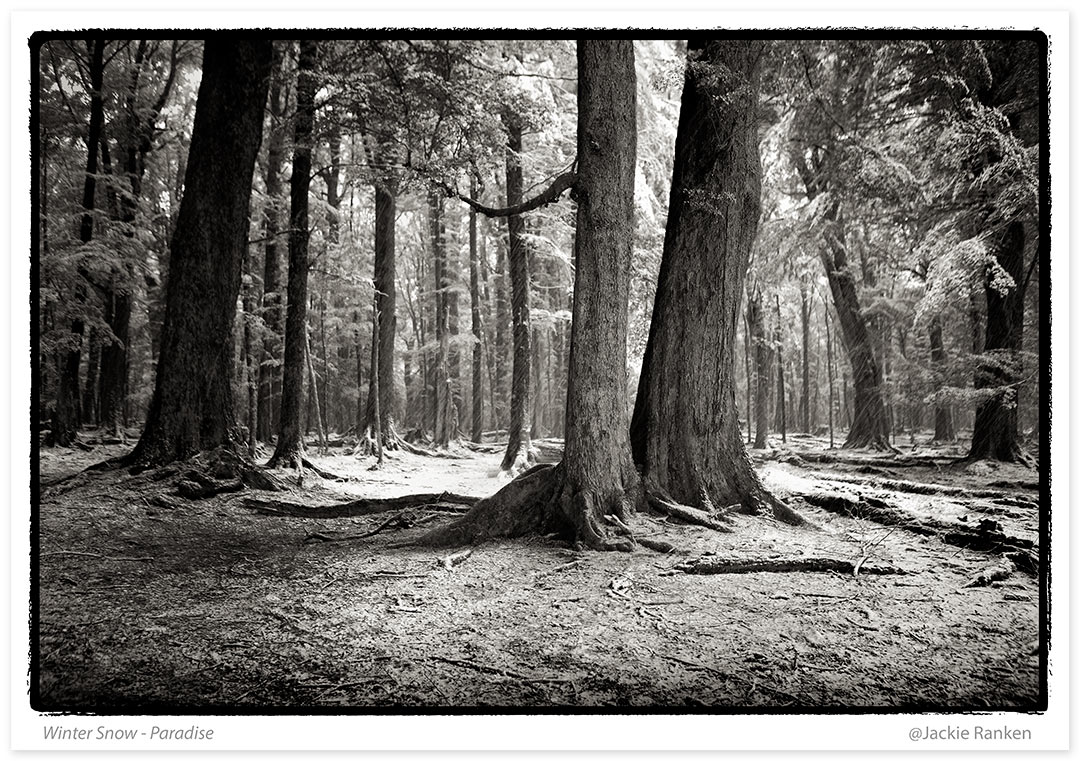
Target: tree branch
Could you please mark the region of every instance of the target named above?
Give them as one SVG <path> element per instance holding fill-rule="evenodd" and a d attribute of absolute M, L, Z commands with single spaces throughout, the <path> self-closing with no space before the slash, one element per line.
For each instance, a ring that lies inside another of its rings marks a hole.
<path fill-rule="evenodd" d="M 449 197 L 456 198 L 464 202 L 479 213 L 492 218 L 515 216 L 528 212 L 557 201 L 564 192 L 573 187 L 577 180 L 576 172 L 572 169 L 555 178 L 550 186 L 538 195 L 515 206 L 502 208 L 488 207 L 473 199 L 459 193 L 451 186 L 443 181 L 435 180 L 436 184 L 442 188 Z"/>

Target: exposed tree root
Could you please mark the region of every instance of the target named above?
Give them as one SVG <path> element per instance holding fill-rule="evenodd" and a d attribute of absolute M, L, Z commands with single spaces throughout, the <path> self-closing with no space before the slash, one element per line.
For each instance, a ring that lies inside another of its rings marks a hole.
<path fill-rule="evenodd" d="M 330 472 L 318 466 L 310 460 L 306 458 L 302 458 L 302 463 L 305 468 L 312 471 L 325 480 L 340 481 L 349 481 L 347 477 L 341 476 Z"/>
<path fill-rule="evenodd" d="M 271 515 L 311 518 L 335 518 L 363 516 L 409 508 L 421 508 L 451 513 L 460 513 L 479 502 L 479 498 L 443 492 L 438 494 L 418 494 L 386 499 L 358 499 L 332 505 L 312 506 L 285 501 L 248 498 L 244 500 L 244 506 L 261 513 Z"/>
<path fill-rule="evenodd" d="M 737 574 L 767 572 L 836 572 L 856 575 L 856 563 L 829 558 L 813 558 L 754 560 L 719 559 L 710 557 L 689 561 L 675 566 L 674 570 L 689 574 L 705 575 L 722 574 Z M 858 573 L 878 575 L 906 574 L 904 570 L 889 566 L 868 566 L 864 564 L 858 567 Z"/>
<path fill-rule="evenodd" d="M 1028 500 L 1020 500 L 1003 491 L 988 489 L 970 489 L 929 483 L 883 478 L 864 478 L 857 475 L 845 473 L 829 473 L 825 478 L 834 481 L 839 481 L 906 493 L 926 495 L 954 496 L 960 498 L 980 498 L 998 500 L 1014 500 L 1003 504 L 1013 504 L 1019 507 L 1036 507 L 1039 505 Z M 1011 486 L 1008 482 L 993 482 L 997 485 Z"/>
<path fill-rule="evenodd" d="M 649 506 L 661 513 L 678 519 L 691 524 L 700 525 L 720 532 L 731 533 L 731 528 L 720 521 L 720 516 L 716 516 L 693 507 L 678 504 L 662 498 L 654 493 L 648 493 L 647 499 Z"/>

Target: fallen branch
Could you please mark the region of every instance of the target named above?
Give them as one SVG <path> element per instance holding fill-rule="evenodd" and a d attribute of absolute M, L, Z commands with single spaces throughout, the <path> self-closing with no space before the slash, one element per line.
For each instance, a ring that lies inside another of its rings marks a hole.
<path fill-rule="evenodd" d="M 41 557 L 63 555 L 91 557 L 115 561 L 148 562 L 153 562 L 155 558 L 149 557 L 109 556 L 97 553 L 79 551 L 63 550 L 58 550 L 41 553 Z"/>
<path fill-rule="evenodd" d="M 855 575 L 856 567 L 852 562 L 828 558 L 812 558 L 756 560 L 743 560 L 710 558 L 693 560 L 674 566 L 674 570 L 689 574 L 702 575 L 756 573 L 765 572 L 837 572 Z M 867 566 L 863 563 L 859 569 L 860 573 L 874 575 L 890 575 L 907 573 L 901 569 L 889 566 Z"/>
<path fill-rule="evenodd" d="M 357 517 L 392 511 L 412 507 L 419 507 L 442 512 L 463 513 L 480 499 L 475 497 L 444 492 L 439 494 L 416 494 L 393 498 L 375 499 L 362 498 L 330 505 L 312 506 L 291 502 L 253 498 L 245 499 L 244 506 L 257 512 L 270 515 L 315 518 Z"/>

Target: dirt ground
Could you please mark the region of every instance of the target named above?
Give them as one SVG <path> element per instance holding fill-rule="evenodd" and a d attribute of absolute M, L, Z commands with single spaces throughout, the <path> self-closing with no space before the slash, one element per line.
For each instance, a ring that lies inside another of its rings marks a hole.
<path fill-rule="evenodd" d="M 829 513 L 797 500 L 791 502 L 821 529 L 792 528 L 768 518 L 737 516 L 732 534 L 652 516 L 638 516 L 636 534 L 666 540 L 680 548 L 672 554 L 578 552 L 550 537 L 479 544 L 465 561 L 449 569 L 441 561 L 449 551 L 387 546 L 419 535 L 436 522 L 347 542 L 304 541 L 313 533 L 370 531 L 388 516 L 318 519 L 261 515 L 245 506 L 248 491 L 165 507 L 151 500 L 175 488 L 115 470 L 44 488 L 39 507 L 39 709 L 108 712 L 223 712 L 264 708 L 304 711 L 489 707 L 719 710 L 1036 708 L 1039 698 L 1039 590 L 1037 577 L 1019 571 L 984 586 L 968 585 L 1003 562 L 999 555 L 946 545 L 940 537 Z M 878 454 L 818 465 L 773 452 L 758 456 L 762 477 L 779 494 L 830 492 L 877 497 L 912 514 L 970 525 L 991 516 L 1010 535 L 1038 541 L 1038 473 L 1016 465 L 889 467 Z M 373 473 L 370 459 L 334 454 L 313 460 L 349 481 L 324 481 L 308 474 L 305 486 L 281 497 L 303 504 L 331 504 L 349 496 L 380 497 L 442 490 L 483 497 L 499 489 L 498 456 L 461 450 L 453 460 L 397 453 Z M 687 575 L 674 566 L 699 557 L 763 559 L 833 558 L 904 571 L 890 575 L 797 572 Z M 99 445 L 92 451 L 42 450 L 40 465 L 44 485 L 126 450 Z M 883 481 L 939 484 L 946 492 L 926 496 L 889 488 Z M 791 451 L 821 454 L 822 440 L 790 439 Z"/>

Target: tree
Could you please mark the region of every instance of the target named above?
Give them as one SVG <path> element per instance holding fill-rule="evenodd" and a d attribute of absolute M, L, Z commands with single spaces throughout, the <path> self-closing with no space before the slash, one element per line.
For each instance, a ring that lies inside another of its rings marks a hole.
<path fill-rule="evenodd" d="M 694 39 L 689 42 L 687 71 L 678 128 L 667 225 L 656 296 L 631 428 L 634 453 L 648 492 L 669 500 L 706 509 L 735 505 L 752 514 L 767 502 L 783 518 L 799 523 L 798 517 L 765 491 L 743 447 L 735 399 L 735 334 L 744 279 L 760 213 L 760 165 L 757 142 L 757 109 L 762 42 Z M 759 436 L 764 423 L 759 417 Z"/>
<path fill-rule="evenodd" d="M 590 547 L 629 549 L 631 542 L 613 537 L 607 515 L 616 523 L 627 521 L 636 508 L 643 506 L 644 494 L 632 460 L 626 414 L 626 348 L 636 146 L 635 119 L 636 96 L 633 42 L 626 40 L 581 40 L 578 44 L 578 169 L 571 193 L 578 203 L 575 283 L 566 414 L 566 439 L 563 461 L 556 466 L 540 465 L 527 471 L 490 498 L 479 501 L 465 517 L 427 535 L 421 542 L 434 545 L 456 544 L 494 536 L 517 536 L 532 532 L 560 531 Z M 564 177 L 555 182 L 565 189 Z"/>
<path fill-rule="evenodd" d="M 129 459 L 140 465 L 157 465 L 185 458 L 204 450 L 223 445 L 235 446 L 231 382 L 233 353 L 232 331 L 248 229 L 249 205 L 254 166 L 262 135 L 262 115 L 267 93 L 272 43 L 264 40 L 227 40 L 214 38 L 205 43 L 203 66 L 185 178 L 185 189 L 171 243 L 165 313 L 155 386 L 143 434 Z"/>
<path fill-rule="evenodd" d="M 509 472 L 514 469 L 520 453 L 526 456 L 530 443 L 530 429 L 527 418 L 530 395 L 530 372 L 529 253 L 524 235 L 526 223 L 520 215 L 507 216 L 508 242 L 507 262 L 510 278 L 512 337 L 512 374 L 507 446 L 501 465 L 501 471 Z M 509 110 L 504 116 L 508 135 L 506 158 L 506 187 L 508 208 L 519 205 L 523 199 L 522 141 L 523 127 L 521 116 Z"/>
<path fill-rule="evenodd" d="M 309 222 L 308 216 L 315 92 L 318 85 L 315 69 L 318 57 L 318 41 L 302 39 L 297 72 L 297 110 L 295 122 L 290 198 L 288 300 L 286 316 L 282 396 L 276 449 L 267 467 L 301 467 L 303 455 L 301 416 L 303 405 L 303 380 L 307 352 L 306 325 L 307 305 Z"/>

